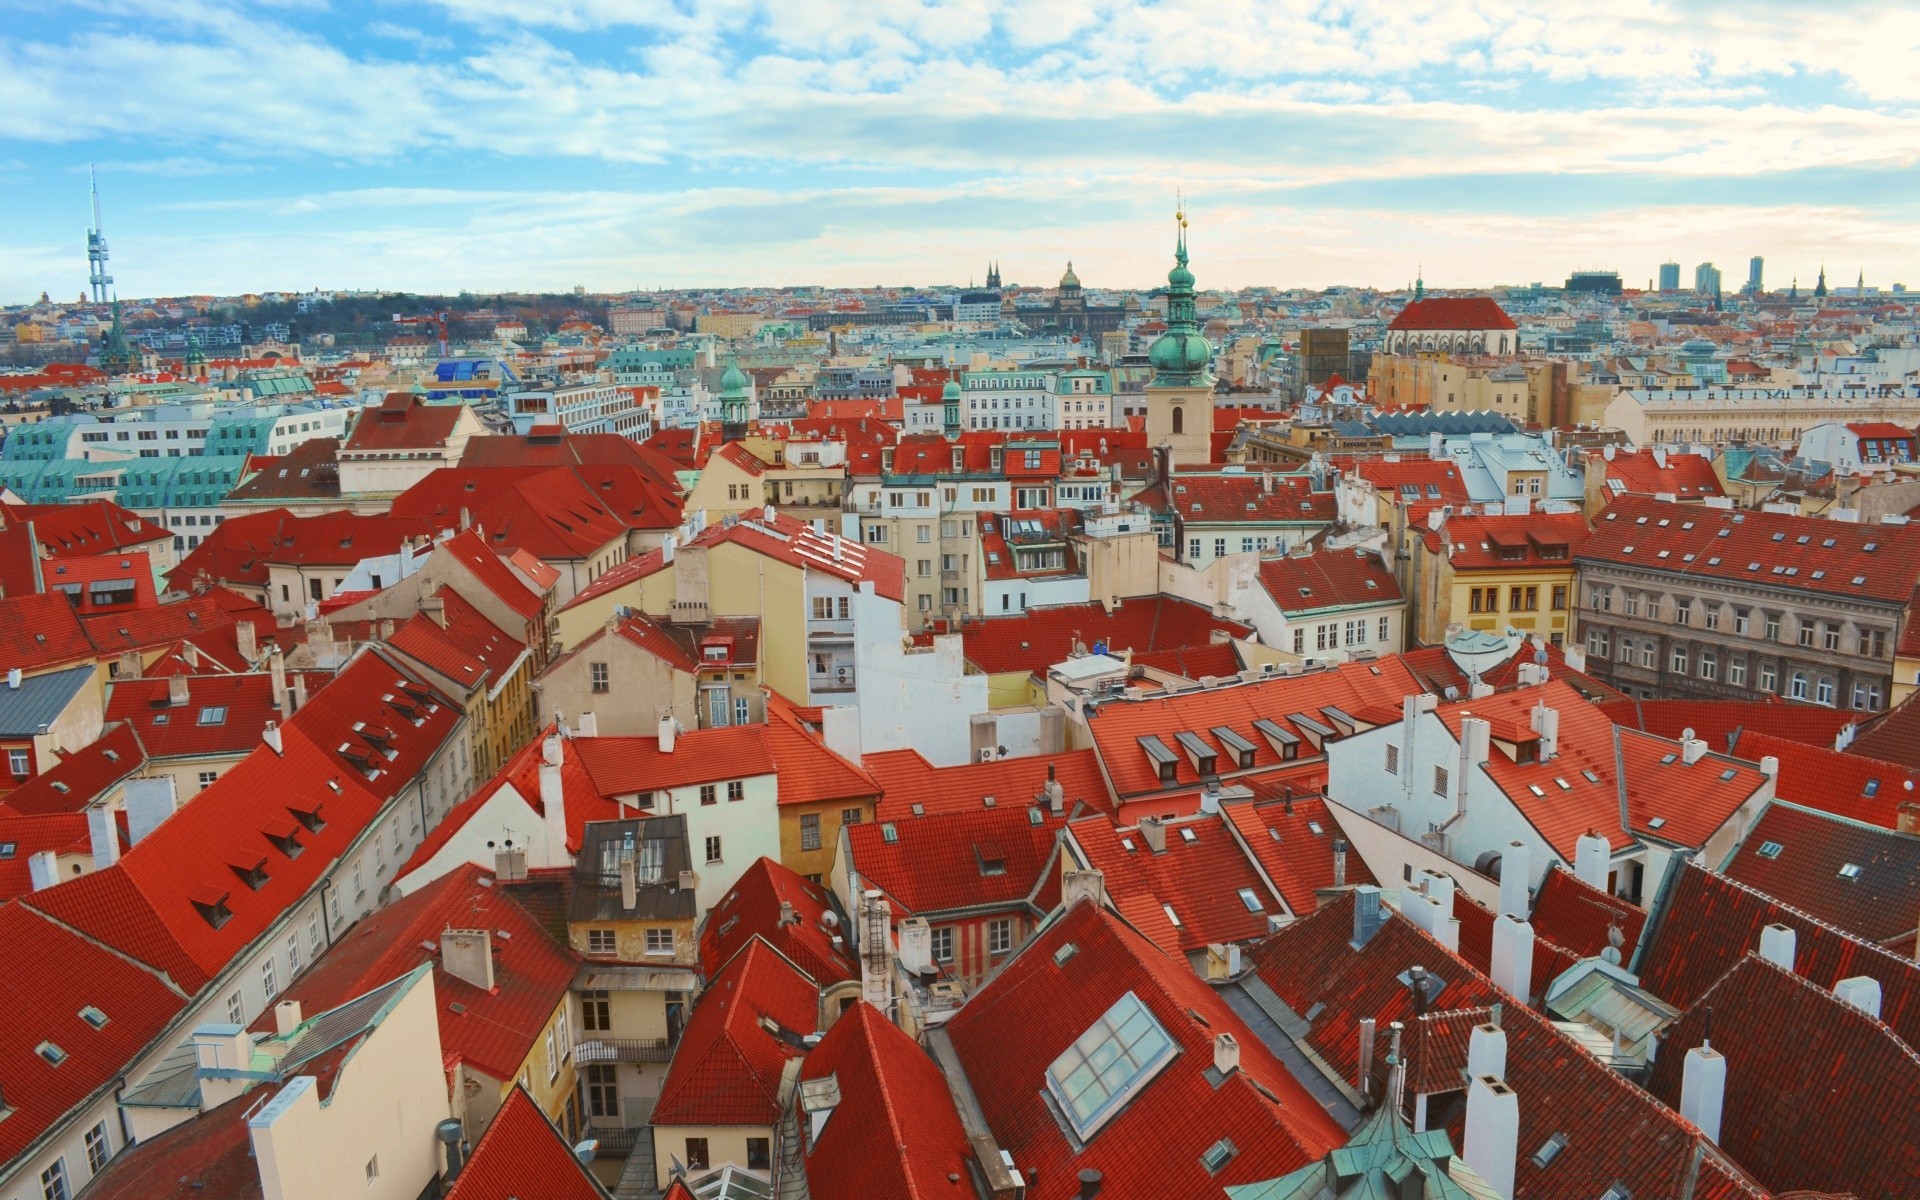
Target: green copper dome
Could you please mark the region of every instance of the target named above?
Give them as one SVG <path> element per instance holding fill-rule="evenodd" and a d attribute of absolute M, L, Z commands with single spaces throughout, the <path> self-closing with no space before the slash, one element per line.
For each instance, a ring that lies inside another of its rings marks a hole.
<path fill-rule="evenodd" d="M 1178 216 L 1179 230 L 1176 248 L 1176 265 L 1168 274 L 1167 306 L 1167 331 L 1154 341 L 1149 351 L 1149 360 L 1154 369 L 1153 385 L 1165 387 L 1190 387 L 1210 385 L 1211 344 L 1199 332 L 1195 308 L 1194 277 L 1188 267 L 1184 214 Z"/>
<path fill-rule="evenodd" d="M 737 364 L 737 360 L 730 360 L 719 381 L 722 394 L 746 392 L 750 386 L 750 380 Z"/>
<path fill-rule="evenodd" d="M 942 401 L 957 401 L 961 399 L 961 389 L 956 380 L 949 379 L 943 387 L 942 396 Z"/>

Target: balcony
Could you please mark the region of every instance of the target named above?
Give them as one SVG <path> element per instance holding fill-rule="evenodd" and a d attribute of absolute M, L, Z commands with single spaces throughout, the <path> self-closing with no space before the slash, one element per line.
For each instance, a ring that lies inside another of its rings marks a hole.
<path fill-rule="evenodd" d="M 664 1038 L 616 1038 L 601 1037 L 577 1043 L 573 1049 L 575 1067 L 598 1063 L 616 1062 L 635 1063 L 665 1063 L 671 1060 L 674 1050 L 674 1043 Z"/>

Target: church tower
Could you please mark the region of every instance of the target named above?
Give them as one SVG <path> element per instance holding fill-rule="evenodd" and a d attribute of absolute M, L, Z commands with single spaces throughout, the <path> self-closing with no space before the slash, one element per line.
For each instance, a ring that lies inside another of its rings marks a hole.
<path fill-rule="evenodd" d="M 1212 346 L 1198 331 L 1193 276 L 1188 267 L 1184 210 L 1177 212 L 1176 266 L 1169 272 L 1167 294 L 1167 329 L 1150 347 L 1149 358 L 1154 374 L 1146 389 L 1148 445 L 1170 447 L 1171 466 L 1203 466 L 1210 461 L 1213 403 Z"/>
<path fill-rule="evenodd" d="M 738 441 L 746 436 L 751 413 L 752 392 L 751 381 L 734 358 L 730 358 L 720 380 L 720 400 L 722 416 L 722 436 L 724 441 Z"/>

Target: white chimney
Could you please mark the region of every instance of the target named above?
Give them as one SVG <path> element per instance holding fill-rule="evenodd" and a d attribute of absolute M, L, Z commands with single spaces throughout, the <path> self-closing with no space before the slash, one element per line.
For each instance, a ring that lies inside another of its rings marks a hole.
<path fill-rule="evenodd" d="M 1692 765 L 1705 755 L 1707 748 L 1705 741 L 1695 737 L 1693 728 L 1689 727 L 1683 729 L 1680 743 L 1682 762 L 1687 765 Z"/>
<path fill-rule="evenodd" d="M 1598 890 L 1607 891 L 1607 878 L 1611 855 L 1610 844 L 1606 838 L 1591 830 L 1579 838 L 1576 844 L 1575 874 L 1581 881 Z"/>
<path fill-rule="evenodd" d="M 1855 976 L 1836 981 L 1833 990 L 1837 998 L 1877 1019 L 1880 1017 L 1882 998 L 1881 983 L 1871 976 Z"/>
<path fill-rule="evenodd" d="M 597 737 L 597 717 L 592 711 L 581 712 L 578 719 L 577 736 L 588 738 Z"/>
<path fill-rule="evenodd" d="M 1214 1065 L 1217 1072 L 1223 1076 L 1231 1074 L 1240 1067 L 1240 1048 L 1238 1042 L 1230 1033 L 1223 1032 L 1216 1035 L 1213 1041 Z"/>
<path fill-rule="evenodd" d="M 1495 984 L 1524 1004 L 1530 1002 L 1532 962 L 1534 949 L 1534 932 L 1529 922 L 1503 913 L 1493 923 L 1492 934 L 1490 976 Z"/>
<path fill-rule="evenodd" d="M 283 736 L 277 722 L 269 720 L 264 724 L 262 734 L 264 743 L 278 756 L 283 754 Z"/>
<path fill-rule="evenodd" d="M 283 717 L 289 714 L 291 699 L 288 688 L 284 657 L 277 644 L 269 659 L 270 684 L 273 703 Z M 247 624 L 243 621 L 239 624 Z"/>
<path fill-rule="evenodd" d="M 19 668 L 10 668 L 7 673 L 7 685 L 10 690 L 17 690 L 23 682 L 23 671 Z"/>
<path fill-rule="evenodd" d="M 1586 658 L 1584 649 L 1580 646 L 1568 644 L 1563 651 L 1565 664 L 1569 670 L 1580 673 L 1584 673 L 1586 668 Z"/>
<path fill-rule="evenodd" d="M 629 913 L 637 907 L 637 868 L 633 857 L 624 857 L 620 863 L 620 874 L 621 894 L 623 910 Z"/>
<path fill-rule="evenodd" d="M 1499 910 L 1523 919 L 1529 916 L 1530 850 L 1525 843 L 1515 840 L 1508 842 L 1501 852 Z"/>
<path fill-rule="evenodd" d="M 862 762 L 862 741 L 858 706 L 837 705 L 824 708 L 821 715 L 821 738 L 826 747 L 856 765 Z"/>
<path fill-rule="evenodd" d="M 1165 826 L 1158 817 L 1147 816 L 1140 820 L 1138 830 L 1151 852 L 1157 854 L 1166 852 L 1166 835 Z"/>
<path fill-rule="evenodd" d="M 538 770 L 538 785 L 547 845 L 547 860 L 540 866 L 559 866 L 568 864 L 570 860 L 568 841 L 569 826 L 560 761 L 562 751 L 558 737 L 549 734 L 543 745 L 543 757 Z"/>
<path fill-rule="evenodd" d="M 195 1028 L 191 1035 L 199 1081 L 201 1111 L 208 1111 L 241 1094 L 247 1088 L 247 1081 L 225 1073 L 247 1070 L 252 1064 L 252 1042 L 244 1027 L 234 1024 L 206 1024 Z"/>
<path fill-rule="evenodd" d="M 459 930 L 448 928 L 440 934 L 441 966 L 448 974 L 484 991 L 492 991 L 495 985 L 490 931 L 484 928 Z"/>
<path fill-rule="evenodd" d="M 1719 1140 L 1727 1068 L 1724 1057 L 1712 1048 L 1708 1041 L 1701 1044 L 1685 1054 L 1680 1109 L 1681 1116 L 1699 1128 L 1707 1139 L 1717 1144 Z"/>
<path fill-rule="evenodd" d="M 1779 759 L 1775 756 L 1763 756 L 1759 762 L 1759 767 L 1763 775 L 1771 779 L 1777 780 L 1779 772 Z"/>
<path fill-rule="evenodd" d="M 57 855 L 52 849 L 33 853 L 28 860 L 31 887 L 34 892 L 51 887 L 59 881 Z"/>
<path fill-rule="evenodd" d="M 1083 898 L 1089 900 L 1097 906 L 1105 902 L 1104 875 L 1097 869 L 1080 870 L 1068 869 L 1063 874 L 1061 884 L 1061 902 L 1063 909 L 1069 909 Z"/>
<path fill-rule="evenodd" d="M 1759 952 L 1762 957 L 1791 972 L 1795 969 L 1797 934 L 1793 928 L 1779 923 L 1766 925 L 1761 931 Z"/>
<path fill-rule="evenodd" d="M 933 967 L 931 929 L 923 917 L 904 918 L 897 926 L 898 955 L 902 968 L 910 974 L 917 975 L 925 973 Z"/>
<path fill-rule="evenodd" d="M 87 810 L 88 824 L 93 865 L 96 870 L 112 866 L 120 858 L 120 846 L 114 810 L 106 807 L 92 807 Z"/>
<path fill-rule="evenodd" d="M 1048 775 L 1042 791 L 1048 811 L 1053 816 L 1064 816 L 1064 789 L 1057 779 L 1055 765 L 1050 763 L 1048 767 Z"/>
<path fill-rule="evenodd" d="M 178 803 L 174 780 L 171 775 L 161 775 L 150 778 L 131 778 L 126 781 L 123 790 L 123 805 L 128 817 L 130 844 L 137 845 L 177 811 Z"/>
<path fill-rule="evenodd" d="M 678 728 L 678 722 L 671 716 L 661 716 L 658 727 L 658 747 L 660 752 L 664 754 L 670 754 L 674 752 L 675 745 Z"/>
<path fill-rule="evenodd" d="M 1504 1030 L 1497 1024 L 1487 1022 L 1474 1027 L 1470 1035 L 1467 1070 L 1470 1079 L 1485 1075 L 1503 1079 L 1506 1065 L 1507 1045 Z"/>
<path fill-rule="evenodd" d="M 1469 1087 L 1462 1159 L 1504 1200 L 1513 1200 L 1518 1147 L 1519 1119 L 1517 1096 L 1498 1076 L 1483 1075 L 1474 1077 Z"/>
<path fill-rule="evenodd" d="M 302 1006 L 298 1000 L 285 1000 L 276 1004 L 275 1011 L 276 1034 L 283 1036 L 287 1035 L 300 1025 L 303 1019 Z"/>
<path fill-rule="evenodd" d="M 1490 742 L 1490 723 L 1480 718 L 1467 716 L 1462 719 L 1462 762 L 1467 766 L 1483 765 L 1488 761 Z"/>
<path fill-rule="evenodd" d="M 1540 703 L 1531 712 L 1531 728 L 1540 735 L 1539 756 L 1543 762 L 1553 758 L 1557 753 L 1558 727 L 1558 710 Z"/>

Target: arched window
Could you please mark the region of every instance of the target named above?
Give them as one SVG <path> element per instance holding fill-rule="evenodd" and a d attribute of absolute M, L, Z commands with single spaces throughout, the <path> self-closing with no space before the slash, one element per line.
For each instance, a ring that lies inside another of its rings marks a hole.
<path fill-rule="evenodd" d="M 1184 410 L 1180 408 L 1173 408 L 1171 416 L 1171 428 L 1173 434 L 1182 434 L 1184 430 Z"/>

